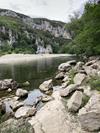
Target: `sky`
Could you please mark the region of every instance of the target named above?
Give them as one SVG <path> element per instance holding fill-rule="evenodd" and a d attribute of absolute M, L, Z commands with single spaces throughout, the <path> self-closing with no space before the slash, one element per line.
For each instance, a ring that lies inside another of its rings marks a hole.
<path fill-rule="evenodd" d="M 0 0 L 0 8 L 13 10 L 14 11 L 27 15 L 33 17 L 40 17 L 47 18 L 53 20 L 57 20 L 67 22 L 69 21 L 69 15 L 72 15 L 74 11 L 80 11 L 82 14 L 82 12 L 84 8 L 84 3 L 88 0 Z"/>

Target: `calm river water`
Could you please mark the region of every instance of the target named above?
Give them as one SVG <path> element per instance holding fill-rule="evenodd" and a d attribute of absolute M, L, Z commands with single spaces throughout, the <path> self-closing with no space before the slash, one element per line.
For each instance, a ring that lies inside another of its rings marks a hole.
<path fill-rule="evenodd" d="M 44 81 L 51 78 L 55 78 L 54 77 L 57 71 L 58 65 L 62 63 L 72 59 L 72 57 L 66 56 L 64 57 L 54 57 L 46 59 L 45 58 L 31 61 L 29 62 L 20 63 L 16 64 L 0 64 L 0 79 L 7 79 L 11 78 L 15 80 L 20 83 L 27 81 L 31 82 L 30 83 L 30 87 L 26 89 L 31 90 L 38 89 L 39 85 Z M 53 84 L 56 85 L 56 83 Z"/>

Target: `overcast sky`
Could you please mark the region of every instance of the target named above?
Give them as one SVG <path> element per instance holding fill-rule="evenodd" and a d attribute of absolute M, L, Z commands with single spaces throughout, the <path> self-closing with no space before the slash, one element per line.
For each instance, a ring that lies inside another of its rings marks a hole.
<path fill-rule="evenodd" d="M 54 20 L 67 21 L 68 21 L 69 15 L 70 15 L 75 11 L 80 10 L 82 12 L 84 5 L 83 7 L 84 3 L 88 0 L 0 0 L 0 8 L 9 9 L 14 10 L 12 11 L 16 11 L 20 13 L 21 13 L 34 17 L 43 17 Z"/>

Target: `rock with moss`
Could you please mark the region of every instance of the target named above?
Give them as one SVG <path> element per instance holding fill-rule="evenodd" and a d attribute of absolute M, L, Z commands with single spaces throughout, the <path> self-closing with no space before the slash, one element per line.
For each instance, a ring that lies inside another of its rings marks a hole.
<path fill-rule="evenodd" d="M 34 133 L 34 129 L 33 128 L 26 120 L 21 119 L 17 120 L 12 118 L 6 121 L 1 124 L 0 125 L 0 133 Z"/>

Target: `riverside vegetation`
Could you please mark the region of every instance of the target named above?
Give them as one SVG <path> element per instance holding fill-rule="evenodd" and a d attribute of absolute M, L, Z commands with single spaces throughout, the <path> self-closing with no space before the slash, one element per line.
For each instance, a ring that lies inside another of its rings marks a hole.
<path fill-rule="evenodd" d="M 71 17 L 71 22 L 67 24 L 66 23 L 66 28 L 70 31 L 72 38 L 73 38 L 71 42 L 63 46 L 63 50 L 62 51 L 66 53 L 67 52 L 74 54 L 81 55 L 85 55 L 89 56 L 94 55 L 100 55 L 100 2 L 96 3 L 92 1 L 92 2 L 86 4 L 84 12 L 82 16 L 81 17 L 77 17 L 79 16 L 78 13 L 75 13 L 74 17 Z"/>
<path fill-rule="evenodd" d="M 74 60 L 68 61 L 59 65 L 58 67 L 58 71 L 55 77 L 55 79 L 60 82 L 60 86 L 53 86 L 53 81 L 54 79 L 50 79 L 40 84 L 39 88 L 41 92 L 41 95 L 36 97 L 31 104 L 25 102 L 27 98 L 28 98 L 30 93 L 26 90 L 22 89 L 24 84 L 24 86 L 29 85 L 28 81 L 23 84 L 19 84 L 15 81 L 11 79 L 1 80 L 0 83 L 0 91 L 8 91 L 10 94 L 12 90 L 15 90 L 13 95 L 7 96 L 9 97 L 4 97 L 0 99 L 1 118 L 0 127 L 0 132 L 3 133 L 38 133 L 92 133 L 99 133 L 100 129 L 100 73 L 100 58 L 95 57 L 91 57 L 85 62 L 78 61 Z"/>

